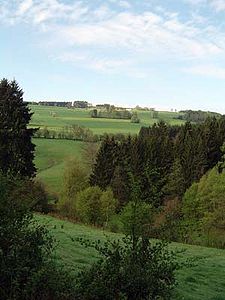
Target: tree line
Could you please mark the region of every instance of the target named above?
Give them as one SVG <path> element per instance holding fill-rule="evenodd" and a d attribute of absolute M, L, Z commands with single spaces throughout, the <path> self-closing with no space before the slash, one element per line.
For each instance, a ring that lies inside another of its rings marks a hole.
<path fill-rule="evenodd" d="M 181 198 L 186 190 L 195 181 L 199 180 L 207 171 L 215 166 L 222 157 L 221 147 L 225 139 L 225 117 L 218 119 L 214 118 L 209 118 L 202 124 L 192 124 L 188 121 L 185 125 L 179 126 L 171 126 L 161 122 L 150 127 L 143 127 L 140 131 L 139 135 L 135 137 L 130 136 L 122 142 L 115 141 L 115 139 L 108 137 L 103 141 L 99 150 L 90 180 L 91 185 L 96 185 L 104 189 L 111 187 L 116 197 L 122 206 L 129 202 L 131 195 L 131 177 L 134 177 L 139 183 L 141 192 L 140 199 L 145 202 L 152 204 L 155 207 L 159 207 L 166 200 L 176 197 Z"/>

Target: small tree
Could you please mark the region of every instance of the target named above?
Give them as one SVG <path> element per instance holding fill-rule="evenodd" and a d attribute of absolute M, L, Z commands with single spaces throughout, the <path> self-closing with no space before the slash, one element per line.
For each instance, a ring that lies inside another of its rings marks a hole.
<path fill-rule="evenodd" d="M 78 193 L 88 187 L 88 172 L 86 168 L 81 164 L 81 162 L 76 159 L 69 159 L 66 163 L 63 180 L 63 188 L 61 194 L 61 198 L 57 205 L 59 212 L 62 214 L 73 218 L 76 217 L 76 198 Z"/>
<path fill-rule="evenodd" d="M 80 161 L 76 159 L 69 159 L 66 163 L 64 172 L 63 183 L 64 188 L 63 189 L 63 196 L 64 196 L 69 200 L 75 199 L 77 193 L 85 189 L 88 185 L 88 175 L 87 171 Z"/>
<path fill-rule="evenodd" d="M 117 200 L 113 198 L 113 193 L 110 188 L 103 192 L 99 187 L 90 187 L 85 190 L 77 194 L 75 205 L 75 209 L 80 220 L 88 224 L 102 226 L 105 224 L 106 226 L 111 216 L 115 213 L 117 205 Z"/>
<path fill-rule="evenodd" d="M 131 123 L 140 123 L 140 118 L 139 120 L 137 112 L 134 112 L 132 115 L 131 119 Z"/>
<path fill-rule="evenodd" d="M 84 163 L 88 168 L 89 170 L 93 170 L 92 169 L 96 161 L 96 157 L 98 152 L 99 146 L 99 144 L 98 143 L 90 142 L 85 142 L 82 149 L 82 156 Z"/>
<path fill-rule="evenodd" d="M 77 195 L 76 200 L 76 209 L 78 216 L 82 222 L 89 224 L 97 225 L 101 225 L 102 223 L 101 208 L 101 204 L 100 199 L 102 195 L 102 190 L 98 187 L 90 187 L 83 191 L 82 191 Z"/>
<path fill-rule="evenodd" d="M 106 227 L 111 216 L 115 214 L 116 209 L 118 205 L 118 202 L 114 197 L 112 190 L 109 188 L 104 192 L 103 192 L 100 198 L 100 209 L 102 222 L 102 226 L 105 222 Z"/>

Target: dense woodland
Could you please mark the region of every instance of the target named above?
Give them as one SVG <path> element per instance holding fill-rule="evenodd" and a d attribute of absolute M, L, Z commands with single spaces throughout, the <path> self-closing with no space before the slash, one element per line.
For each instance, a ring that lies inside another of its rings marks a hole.
<path fill-rule="evenodd" d="M 223 155 L 224 150 L 223 145 L 225 137 L 225 117 L 218 118 L 207 118 L 203 124 L 192 124 L 189 122 L 182 126 L 170 126 L 162 122 L 155 124 L 151 127 L 147 128 L 142 128 L 138 136 L 134 137 L 128 137 L 124 142 L 119 142 L 112 138 L 107 138 L 102 142 L 90 179 L 91 186 L 99 186 L 103 191 L 110 187 L 119 203 L 117 208 L 120 212 L 132 200 L 134 182 L 138 188 L 138 197 L 142 203 L 150 204 L 155 213 L 155 222 L 156 227 L 161 223 L 158 231 L 152 230 L 151 234 L 159 237 L 163 236 L 176 240 L 198 242 L 189 237 L 187 232 L 180 232 L 184 224 L 180 221 L 185 219 L 183 209 L 185 202 L 183 200 L 185 192 L 191 187 L 193 183 L 197 182 L 210 170 L 217 166 L 214 172 L 219 174 L 223 172 Z M 174 224 L 164 224 L 169 217 L 178 224 L 173 228 Z M 217 205 L 218 210 L 224 209 L 223 200 Z M 196 197 L 192 197 L 193 202 L 187 205 L 195 207 Z M 168 228 L 168 232 L 159 231 L 163 228 Z M 205 207 L 205 213 L 209 213 L 207 207 Z M 221 240 L 221 244 L 216 246 L 224 246 Z M 208 243 L 213 246 L 213 241 Z M 169 210 L 167 217 L 167 212 L 164 210 Z"/>

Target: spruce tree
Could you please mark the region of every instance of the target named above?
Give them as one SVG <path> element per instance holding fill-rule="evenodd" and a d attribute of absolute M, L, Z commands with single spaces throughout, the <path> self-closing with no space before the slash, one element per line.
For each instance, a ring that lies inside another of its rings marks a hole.
<path fill-rule="evenodd" d="M 98 153 L 97 155 L 96 162 L 94 166 L 92 174 L 90 176 L 90 184 L 93 186 L 98 186 L 103 190 L 105 190 L 110 184 L 115 170 L 117 159 L 118 144 L 115 142 L 114 138 L 109 138 L 108 136 L 103 140 Z"/>
<path fill-rule="evenodd" d="M 26 177 L 29 178 L 35 176 L 36 169 L 33 162 L 35 146 L 32 142 L 32 138 L 35 130 L 27 127 L 31 119 L 32 114 L 29 109 L 28 104 L 23 101 L 23 92 L 15 80 L 11 81 L 11 82 L 6 79 L 0 80 L 0 170 L 3 174 L 7 174 L 11 176 L 17 176 L 22 178 Z"/>

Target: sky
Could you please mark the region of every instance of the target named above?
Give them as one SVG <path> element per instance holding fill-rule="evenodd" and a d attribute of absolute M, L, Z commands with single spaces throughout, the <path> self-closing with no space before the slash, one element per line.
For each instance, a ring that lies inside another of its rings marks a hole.
<path fill-rule="evenodd" d="M 0 78 L 16 79 L 24 91 L 24 100 L 35 101 L 48 100 L 61 101 L 86 100 L 92 103 L 109 103 L 131 107 L 138 105 L 163 109 L 198 109 L 214 111 L 225 113 L 225 0 L 40 0 L 0 0 Z"/>

